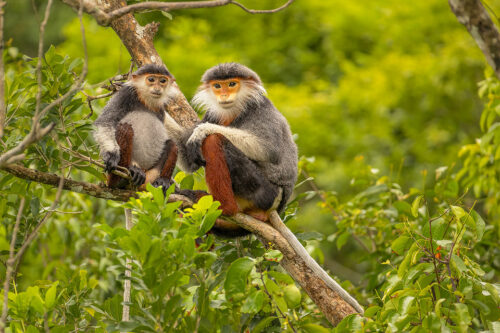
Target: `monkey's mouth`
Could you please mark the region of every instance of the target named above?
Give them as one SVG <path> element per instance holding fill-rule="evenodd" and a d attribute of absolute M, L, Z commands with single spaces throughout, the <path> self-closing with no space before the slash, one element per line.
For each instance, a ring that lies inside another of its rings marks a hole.
<path fill-rule="evenodd" d="M 233 101 L 220 101 L 219 104 L 224 105 L 230 105 L 234 103 Z"/>
<path fill-rule="evenodd" d="M 155 98 L 159 98 L 163 95 L 160 93 L 156 93 L 152 92 L 151 95 L 151 96 Z"/>

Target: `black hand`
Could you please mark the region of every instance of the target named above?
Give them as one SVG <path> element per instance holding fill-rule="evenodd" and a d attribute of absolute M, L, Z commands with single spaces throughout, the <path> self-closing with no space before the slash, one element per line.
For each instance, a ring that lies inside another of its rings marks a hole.
<path fill-rule="evenodd" d="M 131 166 L 130 165 L 129 170 L 131 177 L 131 181 L 133 185 L 137 186 L 141 185 L 145 182 L 146 176 L 144 172 L 141 168 L 135 166 Z"/>
<path fill-rule="evenodd" d="M 186 145 L 186 157 L 187 161 L 189 164 L 193 164 L 204 165 L 204 161 L 201 150 L 201 142 L 191 142 Z"/>
<path fill-rule="evenodd" d="M 151 184 L 155 187 L 160 187 L 161 185 L 164 194 L 165 196 L 167 189 L 175 182 L 171 179 L 163 177 L 160 177 L 158 178 Z"/>
<path fill-rule="evenodd" d="M 104 152 L 102 155 L 103 160 L 105 164 L 105 171 L 109 174 L 112 170 L 116 169 L 120 160 L 120 156 L 119 152 Z"/>

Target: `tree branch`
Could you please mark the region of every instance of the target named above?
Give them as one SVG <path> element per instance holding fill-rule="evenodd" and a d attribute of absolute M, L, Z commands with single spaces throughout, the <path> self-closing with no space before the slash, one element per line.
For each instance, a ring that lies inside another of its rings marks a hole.
<path fill-rule="evenodd" d="M 500 80 L 500 32 L 490 17 L 487 11 L 482 4 L 480 0 L 449 0 L 449 4 L 458 21 L 465 26 L 485 56 L 488 63 L 493 69 L 497 76 Z"/>
<path fill-rule="evenodd" d="M 71 180 L 73 179 L 63 178 L 63 189 L 66 190 L 91 196 L 104 199 L 118 201 L 127 201 L 131 197 L 137 197 L 136 191 L 130 190 L 115 189 L 86 182 Z M 18 178 L 52 186 L 57 187 L 61 177 L 55 174 L 43 172 L 28 168 L 15 164 L 10 164 L 0 167 L 0 169 Z M 178 201 L 185 201 L 187 205 L 193 205 L 190 201 L 182 195 L 172 194 L 171 196 L 171 202 Z"/>
<path fill-rule="evenodd" d="M 289 0 L 283 5 L 275 9 L 261 10 L 249 9 L 239 2 L 231 0 L 215 0 L 197 1 L 175 2 L 152 1 L 137 3 L 112 10 L 107 12 L 101 8 L 92 0 L 83 0 L 83 7 L 85 12 L 93 16 L 100 25 L 107 26 L 111 24 L 113 20 L 117 19 L 125 15 L 148 10 L 152 10 L 169 11 L 183 9 L 194 9 L 220 7 L 232 4 L 237 6 L 249 13 L 256 14 L 275 13 L 284 9 L 291 5 L 295 0 Z M 74 8 L 79 7 L 79 0 L 61 0 L 66 4 Z"/>
<path fill-rule="evenodd" d="M 20 203 L 16 220 L 13 230 L 11 241 L 9 254 L 9 258 L 6 264 L 6 274 L 4 284 L 4 296 L 3 301 L 2 314 L 0 320 L 0 331 L 1 333 L 5 332 L 5 327 L 8 311 L 8 295 L 10 287 L 10 281 L 14 270 L 15 262 L 15 246 L 20 223 L 25 203 L 25 198 L 21 197 Z"/>

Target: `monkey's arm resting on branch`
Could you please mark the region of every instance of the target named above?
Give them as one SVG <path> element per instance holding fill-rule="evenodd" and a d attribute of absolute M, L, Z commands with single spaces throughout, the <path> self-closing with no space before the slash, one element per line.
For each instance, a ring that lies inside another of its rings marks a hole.
<path fill-rule="evenodd" d="M 208 135 L 217 133 L 222 135 L 232 143 L 237 148 L 245 154 L 249 158 L 255 161 L 268 161 L 276 154 L 270 154 L 269 149 L 264 149 L 264 145 L 260 138 L 245 130 L 209 123 L 203 123 L 195 128 L 194 132 L 187 141 L 187 146 L 200 146 L 203 141 Z"/>

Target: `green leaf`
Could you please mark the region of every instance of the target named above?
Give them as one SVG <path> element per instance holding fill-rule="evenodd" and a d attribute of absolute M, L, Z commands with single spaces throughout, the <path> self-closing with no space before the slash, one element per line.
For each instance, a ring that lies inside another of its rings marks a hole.
<path fill-rule="evenodd" d="M 273 316 L 271 316 L 263 319 L 252 329 L 252 333 L 259 333 L 261 332 L 273 322 L 277 317 Z"/>
<path fill-rule="evenodd" d="M 51 309 L 53 308 L 55 304 L 56 296 L 57 286 L 59 282 L 57 281 L 52 284 L 52 285 L 47 291 L 45 295 L 45 304 L 46 308 L 50 310 Z"/>
<path fill-rule="evenodd" d="M 209 195 L 205 196 L 203 196 L 197 203 L 193 205 L 193 208 L 203 210 L 208 210 L 211 206 L 213 202 L 213 197 Z"/>
<path fill-rule="evenodd" d="M 336 241 L 337 249 L 339 249 L 339 250 L 344 246 L 348 239 L 350 235 L 349 232 L 345 231 L 339 235 Z"/>
<path fill-rule="evenodd" d="M 464 333 L 468 332 L 468 328 L 472 320 L 472 319 L 469 313 L 467 305 L 460 303 L 454 303 L 455 311 L 451 311 L 450 316 L 452 320 L 456 323 L 457 327 L 456 327 L 458 332 L 463 333 Z"/>
<path fill-rule="evenodd" d="M 462 208 L 458 206 L 453 206 L 452 204 L 451 209 L 453 213 L 459 221 L 464 215 L 465 217 L 467 214 Z"/>
<path fill-rule="evenodd" d="M 371 306 L 365 310 L 364 316 L 368 318 L 372 318 L 380 311 L 381 307 L 379 306 Z"/>
<path fill-rule="evenodd" d="M 255 264 L 255 262 L 252 258 L 244 257 L 236 260 L 231 264 L 228 270 L 224 284 L 224 288 L 226 293 L 226 297 L 228 300 L 236 294 L 239 293 L 245 293 L 247 282 L 248 276 Z"/>
<path fill-rule="evenodd" d="M 391 247 L 393 251 L 399 255 L 401 255 L 404 251 L 405 250 L 410 247 L 411 243 L 411 238 L 407 236 L 401 236 L 392 242 Z"/>
<path fill-rule="evenodd" d="M 477 241 L 480 241 L 482 238 L 484 234 L 485 228 L 485 222 L 479 214 L 474 210 L 472 210 L 471 213 L 472 218 L 474 219 L 475 225 L 475 229 L 476 233 Z"/>
<path fill-rule="evenodd" d="M 326 333 L 331 332 L 326 328 L 317 324 L 307 323 L 309 324 L 302 325 L 301 327 L 304 332 L 311 333 Z"/>
<path fill-rule="evenodd" d="M 216 254 L 212 252 L 200 252 L 194 257 L 194 261 L 198 269 L 199 268 L 204 268 L 206 269 L 210 268 L 217 258 L 217 254 Z"/>
<path fill-rule="evenodd" d="M 423 196 L 422 195 L 418 195 L 414 200 L 411 207 L 411 212 L 414 217 L 418 217 L 418 210 L 420 206 L 421 202 L 423 198 Z"/>
<path fill-rule="evenodd" d="M 465 272 L 468 270 L 467 267 L 464 262 L 461 258 L 454 254 L 452 254 L 450 262 L 451 266 L 457 271 L 459 276 L 461 276 L 463 272 Z"/>
<path fill-rule="evenodd" d="M 241 312 L 246 313 L 257 313 L 261 310 L 264 303 L 264 300 L 265 296 L 264 292 L 260 290 L 256 290 L 246 298 L 241 308 Z"/>
<path fill-rule="evenodd" d="M 296 284 L 290 284 L 283 289 L 284 298 L 289 308 L 294 308 L 298 307 L 301 303 L 301 293 L 299 289 L 294 285 Z"/>

